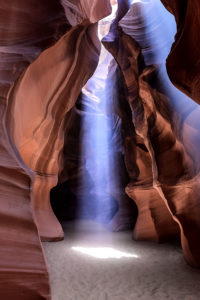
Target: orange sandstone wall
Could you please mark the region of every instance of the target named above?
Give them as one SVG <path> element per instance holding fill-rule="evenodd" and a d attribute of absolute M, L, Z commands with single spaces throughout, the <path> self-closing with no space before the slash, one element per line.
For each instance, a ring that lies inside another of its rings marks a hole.
<path fill-rule="evenodd" d="M 66 114 L 73 106 L 82 87 L 94 71 L 98 60 L 99 50 L 99 42 L 96 36 L 96 22 L 110 12 L 110 4 L 106 1 L 79 1 L 63 1 L 64 8 L 57 0 L 45 1 L 28 0 L 28 1 L 9 0 L 0 2 L 1 9 L 0 16 L 0 109 L 1 115 L 0 122 L 1 142 L 0 183 L 1 187 L 0 204 L 1 223 L 0 230 L 0 298 L 6 300 L 12 299 L 25 300 L 50 299 L 49 279 L 39 235 L 47 240 L 59 239 L 63 237 L 62 229 L 52 213 L 49 203 L 49 191 L 56 183 L 61 161 L 60 154 L 64 142 L 63 132 L 67 123 Z M 71 19 L 77 19 L 77 15 L 81 16 L 81 20 L 72 24 L 65 14 L 66 5 L 71 5 L 77 8 L 78 14 L 72 13 Z"/>

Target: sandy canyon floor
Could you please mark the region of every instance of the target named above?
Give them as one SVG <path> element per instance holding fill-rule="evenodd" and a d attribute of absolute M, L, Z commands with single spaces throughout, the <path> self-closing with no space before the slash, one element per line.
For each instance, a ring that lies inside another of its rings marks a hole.
<path fill-rule="evenodd" d="M 50 274 L 52 293 L 52 300 L 144 300 L 157 299 L 162 300 L 166 299 L 175 300 L 200 300 L 200 270 L 193 269 L 185 263 L 179 244 L 156 244 L 154 243 L 133 241 L 131 231 L 114 233 L 110 232 L 100 224 L 92 222 L 81 221 L 79 222 L 68 222 L 63 224 L 65 235 L 65 240 L 55 243 L 42 243 L 47 257 Z"/>

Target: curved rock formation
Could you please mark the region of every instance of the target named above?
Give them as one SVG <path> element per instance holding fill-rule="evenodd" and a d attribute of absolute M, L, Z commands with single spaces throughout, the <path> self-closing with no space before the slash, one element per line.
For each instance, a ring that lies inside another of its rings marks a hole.
<path fill-rule="evenodd" d="M 133 39 L 121 32 L 110 32 L 103 42 L 107 49 L 111 52 L 118 62 L 124 76 L 124 81 L 127 88 L 127 93 L 128 99 L 132 112 L 132 117 L 136 132 L 136 142 L 143 151 L 142 156 L 133 151 L 132 164 L 135 163 L 136 171 L 131 179 L 133 165 L 127 167 L 129 171 L 131 182 L 126 188 L 127 194 L 135 200 L 139 210 L 139 214 L 134 233 L 135 238 L 152 240 L 167 239 L 171 236 L 177 233 L 177 227 L 173 220 L 179 225 L 181 233 L 181 239 L 184 255 L 187 261 L 194 266 L 200 266 L 199 254 L 200 246 L 198 237 L 200 228 L 200 223 L 198 215 L 200 211 L 198 185 L 199 177 L 195 167 L 194 162 L 185 150 L 183 141 L 176 132 L 176 122 L 174 122 L 172 110 L 172 104 L 164 94 L 159 91 L 158 71 L 153 67 L 146 67 L 141 58 L 140 49 L 139 45 Z M 123 19 L 120 23 L 126 22 Z M 131 146 L 134 147 L 134 141 Z"/>
<path fill-rule="evenodd" d="M 64 160 L 64 168 L 59 180 L 59 185 L 52 192 L 52 201 L 53 207 L 58 217 L 67 219 L 76 218 L 91 218 L 107 224 L 111 230 L 115 231 L 132 228 L 135 221 L 136 211 L 134 204 L 125 193 L 125 187 L 127 183 L 127 176 L 124 161 L 124 148 L 121 131 L 126 121 L 126 111 L 119 102 L 119 97 L 123 91 L 120 86 L 121 77 L 118 70 L 117 65 L 111 54 L 103 47 L 102 47 L 98 66 L 94 74 L 83 88 L 78 100 L 75 108 L 72 112 L 72 120 L 70 128 L 65 137 Z M 104 33 L 109 25 L 109 21 L 104 19 L 100 24 L 99 33 Z"/>
<path fill-rule="evenodd" d="M 36 1 L 26 1 L 22 7 L 18 1 L 1 1 L 0 51 L 0 70 L 1 138 L 1 202 L 0 211 L 1 215 L 0 244 L 0 250 L 1 254 L 0 263 L 0 298 L 5 300 L 10 299 L 50 299 L 49 280 L 45 262 L 31 205 L 34 176 L 33 172 L 24 164 L 10 134 L 10 109 L 11 103 L 8 95 L 10 88 L 14 82 L 24 70 L 40 53 L 44 49 L 56 41 L 65 30 L 65 17 L 61 6 L 55 1 L 44 1 L 36 6 Z M 41 33 L 41 25 L 44 29 Z"/>
<path fill-rule="evenodd" d="M 135 228 L 134 229 L 134 239 L 144 239 L 158 241 L 163 241 L 172 236 L 177 234 L 177 227 L 172 218 L 162 198 L 154 186 L 154 171 L 152 174 L 153 155 L 150 151 L 148 143 L 149 143 L 149 139 L 147 135 L 148 129 L 145 129 L 147 121 L 144 120 L 147 118 L 144 113 L 143 103 L 139 97 L 139 93 L 144 92 L 144 88 L 141 89 L 140 84 L 142 85 L 143 81 L 139 82 L 142 75 L 139 74 L 138 66 L 141 62 L 137 61 L 140 54 L 140 49 L 131 38 L 123 34 L 117 40 L 110 42 L 103 42 L 115 57 L 119 64 L 124 76 L 127 89 L 129 102 L 132 112 L 132 116 L 135 127 L 136 133 L 135 137 L 127 138 L 126 144 L 128 149 L 126 161 L 130 179 L 131 181 L 126 189 L 128 194 L 136 203 L 138 207 L 139 213 Z M 146 96 L 144 102 L 146 102 L 148 98 Z M 156 114 L 156 108 L 154 108 L 154 114 Z M 156 106 L 153 102 L 151 105 Z M 157 119 L 156 115 L 153 119 Z M 132 172 L 134 168 L 136 172 Z M 150 87 L 145 91 L 147 92 Z"/>
<path fill-rule="evenodd" d="M 96 0 L 61 0 L 61 3 L 64 8 L 66 16 L 69 22 L 72 26 L 74 26 L 86 21 L 89 23 L 96 23 L 111 13 L 111 5 L 109 0 L 104 0 L 100 1 Z"/>
<path fill-rule="evenodd" d="M 75 162 L 66 164 L 67 148 L 71 146 L 72 122 L 82 111 L 77 100 L 83 87 L 94 72 L 99 59 L 100 45 L 97 35 L 97 22 L 111 12 L 110 0 L 51 0 L 35 1 L 0 0 L 0 109 L 1 155 L 0 170 L 1 174 L 0 239 L 0 298 L 7 300 L 13 299 L 22 300 L 50 299 L 49 278 L 39 236 L 44 240 L 59 240 L 63 238 L 63 231 L 51 208 L 49 197 L 50 191 L 56 184 L 71 176 L 74 170 L 83 167 Z M 126 172 L 123 161 L 123 153 L 116 141 L 122 129 L 125 146 L 125 161 L 129 179 L 126 192 L 138 205 L 138 217 L 134 232 L 134 238 L 158 241 L 163 241 L 175 236 L 180 232 L 184 256 L 191 265 L 200 267 L 200 242 L 199 238 L 200 226 L 199 181 L 200 172 L 199 148 L 200 144 L 199 131 L 200 126 L 199 107 L 172 88 L 166 77 L 164 63 L 173 39 L 171 36 L 153 44 L 160 29 L 164 27 L 168 19 L 162 18 L 153 18 L 154 5 L 162 6 L 159 1 L 151 2 L 152 6 L 148 6 L 148 1 L 134 3 L 129 11 L 129 0 L 118 0 L 119 9 L 110 31 L 104 40 L 104 44 L 118 62 L 122 74 L 115 75 L 120 82 L 123 74 L 123 85 L 117 91 L 120 101 L 114 107 L 113 137 L 117 150 L 113 157 L 124 177 L 124 181 L 113 184 L 109 192 L 117 201 L 119 209 L 109 226 L 114 230 L 124 229 L 134 214 L 127 214 L 128 200 L 122 190 L 127 183 Z M 200 6 L 197 0 L 176 1 L 172 0 L 162 0 L 167 9 L 174 14 L 177 24 L 177 32 L 171 52 L 167 60 L 167 68 L 171 79 L 174 84 L 200 104 L 199 79 L 199 44 L 198 33 Z M 75 177 L 71 178 L 72 184 L 78 184 Z M 151 23 L 145 16 L 152 14 Z M 66 148 L 63 153 L 64 139 Z M 115 167 L 111 170 L 117 174 Z"/>
<path fill-rule="evenodd" d="M 30 168 L 36 172 L 36 177 L 34 187 L 34 206 L 38 228 L 40 235 L 43 240 L 55 240 L 63 238 L 63 231 L 52 211 L 49 200 L 49 193 L 52 187 L 56 185 L 59 168 L 62 169 L 60 157 L 64 139 L 63 135 L 66 130 L 67 119 L 66 115 L 74 105 L 80 91 L 82 87 L 87 81 L 94 71 L 98 61 L 99 49 L 99 43 L 96 34 L 97 25 L 88 23 L 93 22 L 109 13 L 110 5 L 107 5 L 107 10 L 101 10 L 101 5 L 97 2 L 93 2 L 92 9 L 86 9 L 88 5 L 88 1 L 82 1 L 73 6 L 76 12 L 79 11 L 79 15 L 83 15 L 81 19 L 77 18 L 77 14 L 73 13 L 68 22 L 77 24 L 63 36 L 56 45 L 51 47 L 43 53 L 40 56 L 27 70 L 14 86 L 10 94 L 10 100 L 12 103 L 12 110 L 11 114 L 14 116 L 12 121 L 13 137 L 25 162 Z M 66 12 L 68 6 L 72 2 L 66 1 L 62 2 Z M 85 24 L 79 26 L 79 22 L 84 20 Z M 79 72 L 80 67 L 82 71 Z"/>
<path fill-rule="evenodd" d="M 146 65 L 159 64 L 163 64 L 169 53 L 176 33 L 176 24 L 173 17 L 165 8 L 159 0 L 150 0 L 146 1 L 139 1 L 135 3 L 131 6 L 129 10 L 126 14 L 119 22 L 120 27 L 122 28 L 124 32 L 132 37 L 139 43 L 144 59 Z"/>
<path fill-rule="evenodd" d="M 39 238 L 31 203 L 33 198 L 32 194 L 34 178 L 34 174 L 23 162 L 10 134 L 11 126 L 10 121 L 11 117 L 11 102 L 9 96 L 9 92 L 14 82 L 31 62 L 46 48 L 56 41 L 66 31 L 66 19 L 61 6 L 57 1 L 43 1 L 41 4 L 36 1 L 25 1 L 23 4 L 18 1 L 1 1 L 0 25 L 0 76 L 1 132 L 1 202 L 0 211 L 1 215 L 0 244 L 0 298 L 5 300 L 10 299 L 50 299 L 49 280 L 45 261 Z M 41 33 L 41 26 L 43 29 Z"/>
<path fill-rule="evenodd" d="M 25 162 L 30 168 L 36 172 L 36 178 L 34 188 L 34 206 L 39 232 L 42 239 L 49 240 L 61 239 L 63 235 L 62 229 L 60 225 L 52 212 L 49 200 L 49 195 L 51 188 L 57 184 L 57 178 L 59 171 L 62 167 L 60 154 L 63 146 L 64 138 L 64 128 L 66 132 L 67 119 L 66 115 L 74 105 L 80 91 L 82 87 L 92 74 L 96 66 L 98 59 L 98 46 L 93 41 L 96 35 L 96 26 L 77 25 L 69 31 L 53 46 L 43 52 L 37 60 L 28 67 L 26 71 L 14 87 L 10 94 L 10 98 L 12 102 L 12 109 L 11 113 L 14 117 L 12 126 L 13 130 L 13 137 Z"/>
<path fill-rule="evenodd" d="M 70 20 L 67 20 L 63 8 L 58 1 L 26 1 L 22 3 L 15 1 L 1 1 L 0 64 L 1 129 L 1 230 L 0 239 L 1 249 L 0 276 L 1 280 L 0 294 L 1 298 L 7 300 L 16 298 L 22 300 L 50 299 L 48 275 L 38 233 L 46 239 L 53 239 L 62 238 L 62 230 L 58 222 L 54 217 L 49 202 L 49 190 L 56 183 L 61 161 L 60 152 L 64 142 L 63 133 L 67 125 L 67 118 L 66 114 L 74 104 L 82 87 L 94 71 L 98 60 L 99 44 L 96 34 L 96 25 L 89 25 L 110 12 L 110 5 L 107 0 L 98 5 L 98 1 L 80 1 L 84 16 L 83 25 L 79 24 L 70 30 Z M 102 11 L 102 5 L 107 4 L 107 8 Z M 83 65 L 82 72 L 78 71 Z"/>
<path fill-rule="evenodd" d="M 199 60 L 200 54 L 200 48 L 199 33 L 198 29 L 200 26 L 200 21 L 199 17 L 200 13 L 200 4 L 198 0 L 183 0 L 185 1 L 177 0 L 161 0 L 166 7 L 170 12 L 174 14 L 177 24 L 177 32 L 175 40 L 170 53 L 167 59 L 167 68 L 169 76 L 174 85 L 193 99 L 198 103 L 200 103 L 200 90 L 199 85 L 200 75 L 200 64 Z"/>

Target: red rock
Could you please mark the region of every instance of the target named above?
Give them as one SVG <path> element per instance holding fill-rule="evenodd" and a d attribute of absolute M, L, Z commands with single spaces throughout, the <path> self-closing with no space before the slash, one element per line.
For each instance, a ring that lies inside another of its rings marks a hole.
<path fill-rule="evenodd" d="M 28 67 L 26 71 L 12 90 L 10 98 L 12 102 L 13 127 L 13 137 L 18 148 L 26 164 L 37 174 L 34 192 L 34 207 L 40 235 L 43 240 L 56 240 L 64 238 L 61 226 L 55 217 L 50 207 L 49 198 L 50 191 L 57 183 L 57 177 L 59 172 L 62 168 L 61 153 L 63 147 L 64 137 L 64 126 L 66 122 L 67 114 L 74 105 L 82 87 L 92 74 L 96 66 L 98 59 L 98 43 L 92 45 L 91 41 L 95 39 L 96 25 L 86 26 L 79 25 L 68 32 L 53 46 L 42 53 L 37 60 Z"/>
<path fill-rule="evenodd" d="M 98 61 L 100 46 L 96 33 L 98 21 L 110 13 L 111 9 L 109 1 L 89 0 L 72 1 L 62 0 L 61 4 L 57 1 L 26 1 L 8 0 L 1 1 L 0 24 L 0 113 L 1 153 L 0 172 L 1 179 L 0 234 L 0 298 L 4 300 L 16 299 L 25 300 L 50 299 L 49 278 L 39 236 L 44 240 L 56 241 L 63 238 L 63 231 L 51 208 L 49 200 L 50 189 L 67 177 L 63 170 L 65 164 L 63 156 L 64 137 L 69 129 L 74 106 L 82 88 L 95 70 Z M 125 161 L 129 179 L 126 192 L 137 204 L 139 213 L 133 235 L 135 239 L 163 241 L 175 236 L 180 232 L 182 245 L 185 258 L 192 266 L 200 267 L 200 247 L 199 234 L 200 230 L 199 177 L 199 117 L 199 108 L 188 107 L 182 110 L 181 121 L 175 120 L 169 98 L 160 90 L 157 81 L 157 68 L 145 66 L 139 46 L 134 39 L 118 30 L 118 23 L 129 9 L 129 1 L 118 1 L 119 9 L 108 36 L 104 40 L 105 45 L 117 60 L 123 76 L 126 93 L 130 110 L 121 106 L 115 108 L 123 123 L 122 127 L 125 144 Z M 198 0 L 175 1 L 171 0 L 162 0 L 167 9 L 176 16 L 177 34 L 171 51 L 167 60 L 167 67 L 170 78 L 177 87 L 200 104 L 199 77 L 200 71 L 199 63 L 200 49 L 198 33 L 200 8 Z M 124 222 L 129 221 L 127 211 L 128 198 L 116 189 L 110 192 L 117 200 L 120 208 L 109 226 L 114 230 L 123 229 Z M 122 172 L 126 171 L 120 160 L 122 155 L 117 152 L 116 156 Z M 68 173 L 75 165 L 68 166 Z"/>
<path fill-rule="evenodd" d="M 104 44 L 117 60 L 123 74 L 127 92 L 128 100 L 131 108 L 133 121 L 137 135 L 141 138 L 140 145 L 145 145 L 146 150 L 141 157 L 141 161 L 139 161 L 137 153 L 133 152 L 134 155 L 132 163 L 133 167 L 134 159 L 138 170 L 131 179 L 131 183 L 127 186 L 126 190 L 128 194 L 137 203 L 139 214 L 134 233 L 134 237 L 138 239 L 160 240 L 167 239 L 172 236 L 177 234 L 177 227 L 171 217 L 178 223 L 181 233 L 181 239 L 184 255 L 187 261 L 194 266 L 200 266 L 199 256 L 200 244 L 197 242 L 200 223 L 198 217 L 199 213 L 198 192 L 197 188 L 198 176 L 195 178 L 194 166 L 192 161 L 185 151 L 183 144 L 178 138 L 172 126 L 172 118 L 170 121 L 170 104 L 167 98 L 152 87 L 150 82 L 154 82 L 155 71 L 154 67 L 145 67 L 141 68 L 142 64 L 140 53 L 140 48 L 136 42 L 127 35 L 121 33 L 109 42 L 108 38 L 104 39 Z M 131 164 L 126 169 L 131 170 Z M 148 173 L 148 165 L 151 167 Z M 148 157 L 148 162 L 144 159 Z"/>
<path fill-rule="evenodd" d="M 14 82 L 34 59 L 46 48 L 56 41 L 63 33 L 66 29 L 65 18 L 62 8 L 56 1 L 44 1 L 40 3 L 33 1 L 1 1 L 0 25 L 0 101 L 1 123 L 0 127 L 1 135 L 1 164 L 0 162 L 1 178 L 1 199 L 0 212 L 1 216 L 0 237 L 0 298 L 5 300 L 14 299 L 25 300 L 50 299 L 49 279 L 46 264 L 37 229 L 34 215 L 32 209 L 34 173 L 24 163 L 12 138 L 12 134 L 11 119 L 12 121 L 11 108 L 12 104 L 9 97 L 9 91 Z"/>
<path fill-rule="evenodd" d="M 1 1 L 0 65 L 1 133 L 1 211 L 0 248 L 1 255 L 0 270 L 0 298 L 7 300 L 12 299 L 23 300 L 50 299 L 49 282 L 47 268 L 38 234 L 49 240 L 62 238 L 63 232 L 49 205 L 49 190 L 56 184 L 61 165 L 60 153 L 64 142 L 63 135 L 66 123 L 65 115 L 73 106 L 82 87 L 94 70 L 98 61 L 99 43 L 96 36 L 96 25 L 89 25 L 110 12 L 109 3 L 102 13 L 99 9 L 107 2 L 94 2 L 90 8 L 91 1 L 81 1 L 81 7 L 87 17 L 86 25 L 79 25 L 66 33 L 70 29 L 69 20 L 67 20 L 62 7 L 58 1 L 43 1 L 39 3 L 33 0 L 24 2 L 16 1 Z M 78 71 L 82 68 L 82 72 Z"/>
<path fill-rule="evenodd" d="M 152 174 L 153 163 L 152 160 L 152 155 L 148 148 L 149 144 L 148 139 L 145 135 L 147 134 L 148 126 L 144 118 L 144 108 L 138 94 L 149 93 L 139 86 L 142 85 L 142 80 L 140 80 L 138 67 L 140 54 L 140 50 L 137 44 L 129 37 L 121 33 L 119 38 L 112 42 L 105 41 L 104 43 L 107 48 L 114 56 L 118 62 L 124 76 L 129 102 L 131 108 L 133 121 L 135 126 L 136 134 L 135 139 L 128 139 L 126 146 L 131 149 L 128 151 L 126 160 L 127 168 L 131 181 L 125 190 L 131 198 L 135 201 L 138 207 L 139 213 L 134 232 L 134 238 L 158 241 L 166 240 L 177 234 L 177 227 L 172 218 L 162 198 L 157 190 L 154 186 L 155 169 Z M 135 164 L 136 173 L 131 174 L 131 173 Z M 148 101 L 147 95 L 145 95 L 145 101 Z M 153 107 L 155 104 L 151 103 Z M 134 147 L 136 150 L 133 152 Z M 117 53 L 115 49 L 118 49 Z"/>
<path fill-rule="evenodd" d="M 168 57 L 167 62 L 167 68 L 169 76 L 171 80 L 174 85 L 193 99 L 198 103 L 200 103 L 200 91 L 199 87 L 200 73 L 200 66 L 199 62 L 200 52 L 200 46 L 199 33 L 197 29 L 200 27 L 200 21 L 199 17 L 200 13 L 200 4 L 198 0 L 177 0 L 179 1 L 171 0 L 161 0 L 168 10 L 175 15 L 176 23 L 177 21 L 177 32 L 174 43 Z"/>

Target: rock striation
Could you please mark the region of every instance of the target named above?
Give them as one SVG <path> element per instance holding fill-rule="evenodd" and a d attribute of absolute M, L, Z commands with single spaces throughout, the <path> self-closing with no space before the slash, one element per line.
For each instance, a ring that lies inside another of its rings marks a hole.
<path fill-rule="evenodd" d="M 64 33 L 66 26 L 65 16 L 61 6 L 55 1 L 38 3 L 37 1 L 24 1 L 23 4 L 18 1 L 1 1 L 0 24 L 0 96 L 1 125 L 0 127 L 1 135 L 1 145 L 0 150 L 1 154 L 0 173 L 1 181 L 0 212 L 1 216 L 0 237 L 0 298 L 5 300 L 10 299 L 50 299 L 49 279 L 45 260 L 32 208 L 34 181 L 34 172 L 26 166 L 21 156 L 12 136 L 13 131 L 12 122 L 13 116 L 11 112 L 12 102 L 11 103 L 10 93 L 15 82 L 31 62 L 37 58 L 42 51 L 53 43 Z M 19 118 L 23 116 L 19 113 Z M 41 26 L 43 30 L 41 33 Z"/>
<path fill-rule="evenodd" d="M 167 68 L 169 76 L 174 85 L 198 103 L 200 103 L 199 75 L 200 71 L 200 65 L 199 61 L 200 53 L 200 45 L 199 36 L 197 28 L 199 28 L 200 24 L 199 16 L 200 12 L 200 4 L 198 0 L 186 0 L 182 1 L 166 0 L 161 0 L 165 6 L 175 17 L 177 24 L 177 32 L 174 43 L 167 59 Z"/>
<path fill-rule="evenodd" d="M 132 113 L 132 120 L 134 124 L 136 134 L 135 141 L 129 141 L 129 147 L 133 147 L 132 154 L 132 159 L 130 160 L 131 152 L 129 148 L 129 156 L 127 162 L 127 168 L 129 172 L 131 181 L 126 189 L 127 193 L 136 203 L 138 207 L 138 217 L 134 231 L 134 238 L 138 239 L 161 240 L 168 239 L 178 233 L 177 228 L 178 223 L 181 235 L 181 241 L 185 258 L 193 266 L 200 266 L 199 256 L 198 254 L 200 247 L 198 236 L 200 227 L 199 217 L 199 193 L 198 189 L 199 173 L 196 172 L 196 167 L 194 163 L 194 156 L 189 155 L 184 142 L 177 131 L 177 120 L 174 120 L 174 115 L 172 103 L 165 93 L 160 91 L 159 71 L 159 67 L 145 65 L 141 53 L 141 49 L 144 44 L 142 39 L 144 27 L 139 27 L 142 18 L 133 19 L 133 29 L 130 31 L 134 34 L 137 33 L 136 37 L 141 43 L 141 47 L 134 39 L 122 32 L 122 30 L 116 31 L 111 31 L 103 41 L 107 49 L 113 54 L 119 65 L 124 77 L 124 83 L 127 89 L 127 97 Z M 127 17 L 125 16 L 120 23 L 123 29 L 127 30 L 126 19 L 130 21 L 130 10 Z M 132 172 L 134 163 L 136 172 Z M 148 54 L 145 61 L 149 62 Z M 151 47 L 149 51 L 154 51 Z"/>
<path fill-rule="evenodd" d="M 125 187 L 128 182 L 128 178 L 124 161 L 124 149 L 122 132 L 126 118 L 126 110 L 121 106 L 120 95 L 124 96 L 123 90 L 120 86 L 121 77 L 116 62 L 108 51 L 102 46 L 98 67 L 93 75 L 84 87 L 71 114 L 71 124 L 69 129 L 65 136 L 64 156 L 64 166 L 63 171 L 59 177 L 59 185 L 52 190 L 51 198 L 53 207 L 58 218 L 75 219 L 81 219 L 86 218 L 95 219 L 104 223 L 111 229 L 115 231 L 129 228 L 133 228 L 137 210 L 133 203 L 125 193 Z M 99 31 L 104 32 L 109 23 L 106 19 L 100 22 Z"/>
<path fill-rule="evenodd" d="M 0 224 L 0 298 L 6 300 L 14 299 L 23 300 L 51 299 L 48 272 L 40 239 L 47 241 L 55 241 L 63 239 L 63 230 L 50 205 L 50 192 L 55 185 L 68 181 L 71 191 L 71 217 L 76 214 L 76 194 L 84 193 L 78 178 L 91 147 L 89 137 L 86 147 L 85 158 L 79 151 L 83 119 L 90 120 L 101 108 L 90 102 L 90 97 L 95 96 L 91 89 L 85 94 L 81 91 L 93 74 L 90 84 L 94 88 L 93 80 L 98 80 L 98 72 L 94 73 L 98 63 L 101 45 L 97 36 L 98 28 L 97 22 L 111 13 L 110 0 L 51 0 L 35 1 L 0 0 L 0 137 L 1 141 L 0 152 L 1 156 L 0 165 Z M 123 230 L 136 221 L 136 207 L 130 205 L 130 198 L 137 204 L 138 215 L 133 234 L 134 239 L 162 242 L 180 236 L 185 259 L 193 266 L 200 267 L 200 217 L 199 188 L 200 184 L 199 135 L 200 122 L 198 106 L 172 86 L 166 74 L 165 60 L 169 52 L 166 66 L 170 78 L 174 85 L 198 103 L 200 103 L 199 80 L 199 63 L 200 51 L 198 33 L 200 6 L 197 0 L 176 1 L 172 0 L 162 0 L 163 5 L 175 16 L 177 27 L 177 34 L 172 21 L 159 0 L 134 2 L 131 7 L 128 0 L 118 0 L 118 12 L 103 43 L 109 52 L 110 80 L 114 93 L 112 97 L 110 85 L 103 88 L 109 90 L 107 97 L 112 100 L 111 109 L 103 117 L 112 119 L 110 147 L 114 149 L 114 155 L 109 152 L 112 162 L 112 173 L 121 173 L 116 182 L 111 180 L 108 194 L 113 198 L 114 214 L 111 218 L 109 225 L 112 230 Z M 159 40 L 166 23 L 173 34 Z M 159 18 L 153 13 L 162 9 L 163 18 Z M 93 184 L 92 176 L 88 177 L 88 191 Z M 87 106 L 91 107 L 89 113 L 83 109 Z M 103 212 L 110 209 L 104 205 Z M 170 51 L 175 32 L 175 40 Z"/>
<path fill-rule="evenodd" d="M 34 188 L 34 207 L 40 235 L 43 240 L 61 239 L 63 235 L 61 227 L 51 210 L 49 199 L 49 195 L 51 188 L 57 184 L 57 178 L 59 171 L 62 167 L 62 159 L 61 155 L 68 117 L 67 114 L 75 104 L 82 87 L 92 74 L 96 66 L 98 59 L 98 44 L 92 43 L 96 35 L 96 25 L 87 26 L 78 25 L 70 30 L 53 46 L 44 51 L 26 70 L 22 77 L 17 82 L 11 92 L 10 96 L 12 103 L 12 118 L 13 137 L 18 148 L 25 162 L 30 168 L 36 172 L 36 176 Z M 80 69 L 84 71 L 79 72 Z"/>
<path fill-rule="evenodd" d="M 58 1 L 26 1 L 22 3 L 17 1 L 1 1 L 0 42 L 1 40 L 0 55 L 1 140 L 1 204 L 0 208 L 1 216 L 0 242 L 1 246 L 0 276 L 1 280 L 0 294 L 1 298 L 7 300 L 15 298 L 22 300 L 50 299 L 49 278 L 39 236 L 46 240 L 54 240 L 63 238 L 62 228 L 54 216 L 49 201 L 49 191 L 57 182 L 57 177 L 62 165 L 61 155 L 68 118 L 67 114 L 73 106 L 81 89 L 95 70 L 98 61 L 99 51 L 99 42 L 96 34 L 98 18 L 106 16 L 110 11 L 110 4 L 106 1 L 102 1 L 100 5 L 97 1 L 78 1 L 76 6 L 84 18 L 73 27 L 66 15 L 64 8 Z M 105 3 L 107 8 L 101 9 Z"/>

